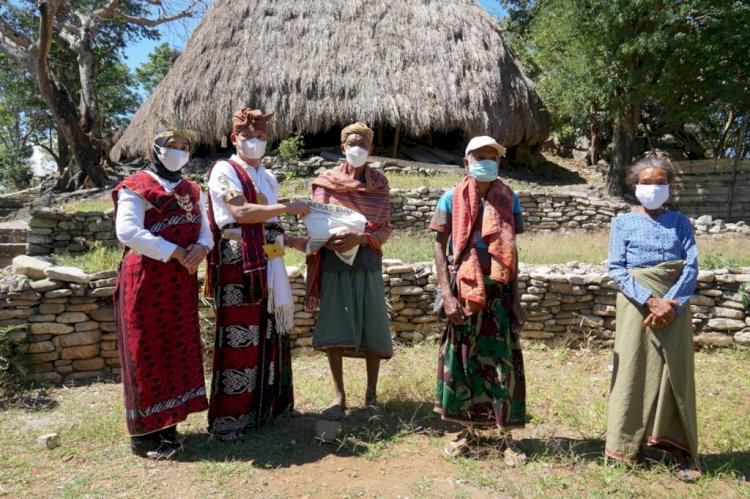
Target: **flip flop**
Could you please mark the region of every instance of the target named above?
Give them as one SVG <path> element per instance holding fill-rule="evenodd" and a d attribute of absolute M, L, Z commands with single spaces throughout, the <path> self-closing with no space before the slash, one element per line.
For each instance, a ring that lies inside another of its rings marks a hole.
<path fill-rule="evenodd" d="M 685 483 L 692 483 L 698 481 L 702 476 L 702 472 L 697 468 L 691 466 L 685 465 L 678 465 L 675 469 L 675 475 L 677 479 Z"/>
<path fill-rule="evenodd" d="M 344 413 L 345 408 L 338 404 L 335 404 L 322 411 L 321 415 L 322 419 L 330 421 L 340 421 L 343 419 Z"/>
<path fill-rule="evenodd" d="M 511 468 L 524 465 L 528 462 L 528 457 L 522 452 L 515 450 L 509 447 L 504 450 L 503 454 L 504 458 L 504 462 L 507 466 Z"/>

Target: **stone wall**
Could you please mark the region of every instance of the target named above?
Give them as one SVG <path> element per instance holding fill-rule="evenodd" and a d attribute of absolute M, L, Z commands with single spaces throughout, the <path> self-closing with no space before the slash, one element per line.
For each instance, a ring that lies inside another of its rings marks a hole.
<path fill-rule="evenodd" d="M 105 245 L 119 245 L 114 232 L 113 209 L 106 212 L 96 211 L 69 212 L 59 209 L 37 208 L 32 210 L 27 237 L 27 255 L 46 255 L 63 250 L 74 252 L 81 252 L 89 250 L 94 242 Z"/>
<path fill-rule="evenodd" d="M 32 212 L 27 239 L 29 255 L 46 255 L 62 250 L 74 252 L 87 251 L 94 241 L 104 245 L 117 245 L 112 216 L 114 211 L 69 212 L 58 209 L 36 208 Z M 526 229 L 530 231 L 587 230 L 598 230 L 607 228 L 614 217 L 631 209 L 627 203 L 560 193 L 534 193 L 522 190 L 519 194 Z M 392 223 L 394 231 L 423 231 L 427 229 L 439 198 L 447 189 L 422 187 L 409 190 L 390 189 Z M 745 222 L 727 223 L 709 216 L 703 216 L 693 221 L 697 235 L 720 235 L 725 234 L 750 235 L 750 227 Z M 285 227 L 296 233 L 304 233 L 304 227 L 295 217 L 281 217 Z"/>
<path fill-rule="evenodd" d="M 112 300 L 115 272 L 110 270 L 89 275 L 78 269 L 57 267 L 36 258 L 21 256 L 14 261 L 15 272 L 0 279 L 0 327 L 24 326 L 10 333 L 20 344 L 17 351 L 25 355 L 32 380 L 57 383 L 104 377 L 120 372 Z M 519 285 L 526 314 L 526 323 L 522 336 L 529 340 L 595 341 L 611 344 L 614 334 L 616 287 L 602 267 L 575 264 L 567 266 L 521 266 Z M 750 318 L 747 305 L 750 288 L 750 268 L 700 271 L 698 288 L 691 305 L 696 340 L 697 345 L 717 347 L 750 347 Z M 391 315 L 391 331 L 394 338 L 409 343 L 439 338 L 444 326 L 432 312 L 437 280 L 431 263 L 405 264 L 397 260 L 385 260 L 383 271 L 386 297 Z M 302 310 L 306 276 L 298 267 L 288 267 L 295 302 L 295 327 L 292 332 L 294 350 L 298 353 L 310 351 L 316 314 Z M 204 307 L 200 311 L 207 319 L 212 316 L 211 310 Z"/>

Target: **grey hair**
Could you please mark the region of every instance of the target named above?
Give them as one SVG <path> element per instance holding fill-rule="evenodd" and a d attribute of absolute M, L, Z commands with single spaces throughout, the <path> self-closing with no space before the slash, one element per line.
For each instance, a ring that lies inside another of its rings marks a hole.
<path fill-rule="evenodd" d="M 664 157 L 650 156 L 638 161 L 629 167 L 626 173 L 625 179 L 625 183 L 629 191 L 634 193 L 641 172 L 648 169 L 659 168 L 663 170 L 667 175 L 668 183 L 672 184 L 675 178 L 675 174 L 670 160 Z"/>

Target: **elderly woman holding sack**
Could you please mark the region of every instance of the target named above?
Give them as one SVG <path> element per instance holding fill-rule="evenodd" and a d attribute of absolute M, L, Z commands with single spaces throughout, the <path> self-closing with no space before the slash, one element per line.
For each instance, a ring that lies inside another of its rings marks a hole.
<path fill-rule="evenodd" d="M 187 132 L 165 130 L 157 134 L 148 151 L 151 162 L 145 169 L 124 179 L 112 193 L 115 206 L 116 235 L 125 248 L 118 274 L 114 300 L 127 422 L 133 454 L 156 459 L 168 459 L 182 447 L 175 426 L 190 414 L 207 409 L 198 314 L 198 291 L 197 268 L 213 245 L 206 213 L 204 196 L 197 184 L 181 177 L 180 171 L 190 157 L 190 143 Z"/>
<path fill-rule="evenodd" d="M 698 272 L 698 253 L 690 220 L 678 211 L 665 208 L 674 174 L 669 160 L 650 156 L 632 166 L 625 181 L 641 204 L 631 212 L 619 216 L 612 222 L 609 249 L 609 274 L 619 287 L 616 308 L 616 329 L 612 386 L 609 401 L 607 434 L 605 452 L 611 458 L 633 463 L 642 444 L 669 451 L 676 459 L 676 475 L 682 481 L 692 481 L 702 476 L 698 466 L 696 405 L 692 329 L 689 301 L 695 290 Z"/>
<path fill-rule="evenodd" d="M 477 439 L 476 430 L 480 428 L 499 428 L 502 433 L 506 463 L 512 466 L 525 463 L 526 456 L 512 447 L 510 429 L 525 426 L 525 381 L 523 360 L 518 333 L 524 321 L 517 286 L 518 266 L 515 236 L 523 231 L 520 206 L 517 195 L 498 178 L 499 160 L 506 150 L 491 137 L 482 136 L 471 139 L 466 149 L 464 165 L 468 173 L 460 183 L 441 197 L 430 225 L 437 234 L 434 246 L 434 257 L 442 309 L 448 320 L 439 353 L 435 408 L 444 420 L 458 422 L 466 428 L 453 440 L 445 445 L 444 453 L 453 457 L 467 454 Z"/>
<path fill-rule="evenodd" d="M 341 131 L 341 148 L 347 159 L 343 164 L 324 173 L 313 182 L 313 198 L 315 202 L 343 206 L 364 215 L 367 220 L 364 231 L 349 229 L 339 232 L 330 239 L 324 248 L 307 257 L 308 271 L 306 307 L 309 311 L 319 309 L 318 319 L 313 335 L 313 348 L 326 351 L 334 385 L 334 397 L 330 406 L 322 414 L 325 419 L 341 420 L 347 405 L 343 376 L 343 356 L 365 357 L 367 373 L 367 386 L 365 396 L 366 410 L 374 416 L 378 414 L 377 387 L 381 359 L 389 359 L 393 354 L 389 320 L 385 303 L 382 275 L 382 248 L 391 233 L 389 187 L 385 176 L 369 167 L 365 160 L 372 151 L 373 131 L 362 123 L 354 123 Z M 345 262 L 336 255 L 346 253 L 355 247 L 359 247 L 352 265 Z"/>

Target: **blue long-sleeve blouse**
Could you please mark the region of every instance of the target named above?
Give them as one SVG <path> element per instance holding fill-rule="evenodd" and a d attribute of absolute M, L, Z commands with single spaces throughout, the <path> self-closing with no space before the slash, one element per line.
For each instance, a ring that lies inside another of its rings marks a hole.
<path fill-rule="evenodd" d="M 629 268 L 647 268 L 669 260 L 685 260 L 685 264 L 680 276 L 663 298 L 679 301 L 681 311 L 695 292 L 698 273 L 698 252 L 692 227 L 689 219 L 680 212 L 669 210 L 664 212 L 654 219 L 647 215 L 634 212 L 619 215 L 612 221 L 609 245 L 609 275 L 627 297 L 642 305 L 652 296 L 652 291 L 639 284 L 628 271 Z"/>

